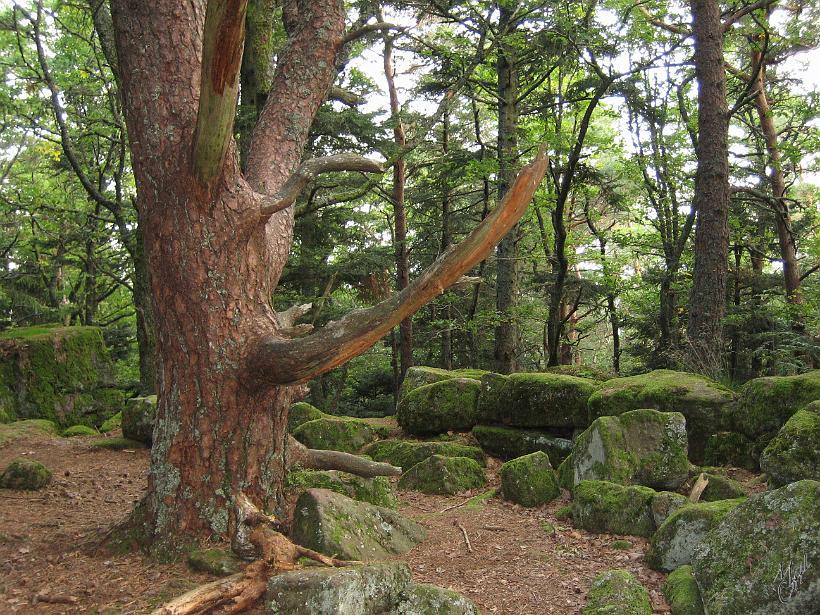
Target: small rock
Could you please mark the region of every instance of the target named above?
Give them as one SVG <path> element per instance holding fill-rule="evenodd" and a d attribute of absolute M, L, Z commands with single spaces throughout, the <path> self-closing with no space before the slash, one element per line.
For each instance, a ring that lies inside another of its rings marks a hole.
<path fill-rule="evenodd" d="M 475 460 L 464 457 L 448 457 L 437 455 L 433 455 L 407 470 L 400 479 L 398 485 L 399 489 L 419 491 L 428 494 L 437 494 L 452 495 L 483 486 L 486 482 L 483 469 Z"/>
<path fill-rule="evenodd" d="M 31 459 L 17 458 L 8 465 L 0 476 L 0 488 L 24 490 L 37 490 L 47 485 L 51 479 L 52 473 L 47 467 L 38 461 Z"/>
<path fill-rule="evenodd" d="M 504 499 L 529 507 L 534 507 L 551 501 L 560 495 L 560 489 L 554 472 L 547 454 L 541 451 L 532 453 L 504 463 L 501 468 L 501 489 Z"/>
<path fill-rule="evenodd" d="M 648 592 L 632 574 L 625 570 L 610 570 L 599 574 L 593 582 L 587 597 L 587 603 L 583 611 L 583 615 L 652 615 L 652 609 Z"/>

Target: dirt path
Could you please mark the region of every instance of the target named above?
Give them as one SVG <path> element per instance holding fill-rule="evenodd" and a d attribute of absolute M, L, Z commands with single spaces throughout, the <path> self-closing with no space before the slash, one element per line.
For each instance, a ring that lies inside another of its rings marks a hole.
<path fill-rule="evenodd" d="M 156 565 L 135 552 L 117 557 L 91 549 L 99 537 L 125 516 L 145 489 L 148 450 L 124 451 L 97 450 L 89 445 L 95 438 L 25 438 L 0 446 L 0 468 L 17 456 L 30 456 L 48 465 L 55 475 L 47 489 L 32 493 L 0 490 L 0 613 L 35 614 L 80 613 L 117 614 L 146 613 L 164 601 L 211 579 L 189 571 L 184 563 Z M 469 596 L 487 615 L 580 614 L 587 589 L 596 573 L 609 568 L 624 568 L 634 572 L 650 591 L 656 614 L 669 612 L 658 588 L 664 577 L 642 565 L 645 540 L 627 536 L 633 547 L 624 551 L 609 547 L 616 537 L 595 535 L 573 529 L 570 523 L 556 520 L 552 512 L 568 502 L 560 500 L 538 509 L 527 509 L 492 498 L 446 509 L 462 503 L 475 493 L 453 497 L 401 493 L 401 510 L 428 527 L 428 539 L 401 559 L 410 563 L 415 580 L 452 588 Z M 489 463 L 490 488 L 497 485 L 498 462 Z M 473 552 L 469 552 L 460 524 L 466 532 Z"/>

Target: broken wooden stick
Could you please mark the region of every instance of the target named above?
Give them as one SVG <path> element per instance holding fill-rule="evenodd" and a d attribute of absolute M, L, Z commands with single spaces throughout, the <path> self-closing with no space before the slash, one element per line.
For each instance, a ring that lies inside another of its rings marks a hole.
<path fill-rule="evenodd" d="M 402 468 L 383 462 L 375 462 L 354 454 L 337 451 L 314 449 L 310 449 L 291 436 L 287 439 L 288 465 L 299 465 L 304 468 L 324 470 L 340 470 L 368 478 L 379 476 L 401 476 Z"/>
<path fill-rule="evenodd" d="M 698 502 L 703 492 L 708 485 L 709 481 L 705 476 L 704 473 L 701 473 L 693 486 L 689 496 L 689 501 L 693 503 Z"/>
<path fill-rule="evenodd" d="M 469 552 L 472 553 L 473 549 L 468 536 L 466 529 L 458 520 L 454 520 L 454 524 L 460 529 L 462 533 L 467 547 Z"/>

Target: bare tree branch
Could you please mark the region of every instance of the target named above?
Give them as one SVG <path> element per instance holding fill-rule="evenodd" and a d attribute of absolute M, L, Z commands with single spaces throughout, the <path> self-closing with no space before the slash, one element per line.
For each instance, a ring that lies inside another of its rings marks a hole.
<path fill-rule="evenodd" d="M 347 33 L 343 39 L 342 44 L 346 44 L 354 41 L 373 32 L 392 29 L 395 30 L 403 30 L 403 28 L 394 24 L 379 21 L 370 24 L 366 24 L 363 26 Z"/>
<path fill-rule="evenodd" d="M 724 33 L 728 31 L 734 23 L 735 23 L 744 16 L 759 9 L 766 8 L 777 3 L 777 0 L 759 0 L 759 1 L 745 7 L 729 15 L 723 23 L 722 27 Z"/>
<path fill-rule="evenodd" d="M 427 269 L 406 288 L 389 299 L 370 308 L 351 312 L 338 321 L 332 322 L 313 334 L 295 341 L 274 337 L 262 340 L 249 352 L 246 367 L 266 385 L 302 383 L 343 363 L 372 346 L 403 319 L 414 313 L 430 300 L 442 293 L 465 273 L 489 254 L 494 247 L 522 216 L 544 176 L 549 163 L 543 146 L 533 162 L 522 169 L 512 186 L 496 209 L 475 228 L 464 240 L 448 249 Z"/>

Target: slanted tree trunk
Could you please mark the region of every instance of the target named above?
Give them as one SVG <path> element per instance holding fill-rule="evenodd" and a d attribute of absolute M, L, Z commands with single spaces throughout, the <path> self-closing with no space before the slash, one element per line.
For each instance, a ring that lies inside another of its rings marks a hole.
<path fill-rule="evenodd" d="M 445 181 L 443 187 L 441 218 L 441 233 L 440 252 L 443 253 L 449 247 L 452 242 L 450 227 L 451 205 L 451 196 L 449 186 L 449 182 Z M 441 367 L 449 370 L 453 368 L 452 342 L 452 336 L 450 323 L 452 312 L 449 302 L 444 305 L 443 319 L 446 323 L 441 335 Z M 449 113 L 445 110 L 442 119 L 442 151 L 445 162 L 449 152 Z"/>
<path fill-rule="evenodd" d="M 311 122 L 336 77 L 336 56 L 343 42 L 345 17 L 342 0 L 298 1 L 297 24 L 280 59 L 267 102 L 254 131 L 248 153 L 246 173 L 241 174 L 233 131 L 244 31 L 246 1 L 156 0 L 150 3 L 113 0 L 113 14 L 127 120 L 158 331 L 159 368 L 157 413 L 147 495 L 131 520 L 140 522 L 146 541 L 160 554 L 208 536 L 240 538 L 242 503 L 246 498 L 261 510 L 280 514 L 286 467 L 286 415 L 291 402 L 303 393 L 302 384 L 363 352 L 481 260 L 522 215 L 547 167 L 543 153 L 523 171 L 508 197 L 466 240 L 450 249 L 404 291 L 374 307 L 352 313 L 308 336 L 298 337 L 300 329 L 273 310 L 270 304 L 292 243 L 294 200 L 318 172 L 337 170 L 377 171 L 381 167 L 356 156 L 342 155 L 300 162 Z"/>
<path fill-rule="evenodd" d="M 693 282 L 689 303 L 688 339 L 688 363 L 691 370 L 714 374 L 721 369 L 723 345 L 723 331 L 722 320 L 725 314 L 728 248 L 729 171 L 728 164 L 728 119 L 723 48 L 723 28 L 720 17 L 720 5 L 712 0 L 691 0 L 694 43 L 694 60 L 698 89 L 698 121 L 697 166 L 693 205 L 697 212 Z"/>

